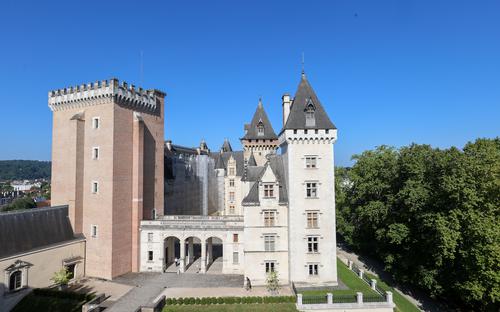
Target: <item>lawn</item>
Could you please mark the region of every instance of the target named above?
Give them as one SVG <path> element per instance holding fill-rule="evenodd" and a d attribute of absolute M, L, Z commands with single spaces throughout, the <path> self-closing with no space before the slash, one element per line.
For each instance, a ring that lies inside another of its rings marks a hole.
<path fill-rule="evenodd" d="M 420 312 L 421 310 L 419 309 L 412 303 L 397 291 L 395 290 L 377 277 L 369 273 L 364 273 L 371 279 L 375 279 L 377 280 L 377 284 L 382 290 L 387 291 L 391 291 L 393 294 L 393 300 L 396 305 L 396 307 L 395 311 L 400 312 Z"/>
<path fill-rule="evenodd" d="M 163 310 L 163 312 L 229 312 L 266 312 L 270 311 L 277 312 L 297 312 L 297 310 L 294 303 L 277 303 L 275 304 L 233 304 L 199 305 L 182 305 L 166 306 Z"/>
<path fill-rule="evenodd" d="M 327 289 L 321 290 L 312 290 L 298 291 L 304 295 L 316 296 L 325 295 L 326 297 L 326 293 L 331 292 L 333 296 L 338 295 L 356 295 L 357 292 L 361 292 L 365 295 L 369 296 L 379 295 L 376 291 L 372 290 L 368 284 L 362 280 L 341 261 L 342 260 L 337 259 L 337 263 L 338 277 L 349 289 L 343 290 L 331 290 Z"/>
<path fill-rule="evenodd" d="M 21 312 L 40 311 L 63 312 L 81 312 L 81 307 L 85 301 L 85 300 L 80 301 L 75 299 L 61 298 L 52 297 L 36 295 L 32 293 L 30 293 L 17 304 L 11 312 Z"/>

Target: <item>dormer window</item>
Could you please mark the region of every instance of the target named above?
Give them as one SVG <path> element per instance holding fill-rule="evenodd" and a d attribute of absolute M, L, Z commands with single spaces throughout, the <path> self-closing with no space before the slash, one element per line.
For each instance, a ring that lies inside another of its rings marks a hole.
<path fill-rule="evenodd" d="M 262 122 L 263 121 L 260 121 L 257 126 L 257 132 L 258 136 L 263 136 L 264 134 L 264 126 Z"/>
<path fill-rule="evenodd" d="M 306 126 L 309 127 L 314 127 L 315 125 L 315 107 L 311 99 L 309 98 L 306 103 L 305 113 L 306 121 Z"/>

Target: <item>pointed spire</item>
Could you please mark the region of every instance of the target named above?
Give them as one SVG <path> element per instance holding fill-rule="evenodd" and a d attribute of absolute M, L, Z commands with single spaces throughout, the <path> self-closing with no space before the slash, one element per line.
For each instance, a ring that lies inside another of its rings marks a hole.
<path fill-rule="evenodd" d="M 221 148 L 221 152 L 233 152 L 232 147 L 228 139 L 226 138 L 224 141 L 224 142 Z"/>
<path fill-rule="evenodd" d="M 249 127 L 245 126 L 246 133 L 242 139 L 269 139 L 273 140 L 278 138 L 268 118 L 263 106 L 261 97 L 259 99 L 258 105 L 251 122 L 248 126 Z M 258 131 L 258 129 L 263 127 L 263 133 Z"/>
<path fill-rule="evenodd" d="M 257 166 L 257 164 L 254 156 L 253 151 L 252 151 L 247 163 L 248 166 Z"/>
<path fill-rule="evenodd" d="M 215 169 L 225 169 L 225 165 L 223 160 L 222 153 L 219 153 L 217 158 L 216 160 Z"/>
<path fill-rule="evenodd" d="M 298 87 L 287 119 L 282 131 L 286 129 L 337 129 L 331 121 L 324 109 L 316 94 L 311 86 L 304 73 L 303 73 Z M 307 106 L 312 104 L 314 108 L 314 123 L 306 123 L 306 116 Z"/>

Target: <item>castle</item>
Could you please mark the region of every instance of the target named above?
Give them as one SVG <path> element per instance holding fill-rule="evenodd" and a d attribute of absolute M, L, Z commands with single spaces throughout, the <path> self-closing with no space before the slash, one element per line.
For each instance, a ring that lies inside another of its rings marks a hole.
<path fill-rule="evenodd" d="M 144 90 L 114 79 L 49 92 L 49 106 L 53 113 L 52 182 L 52 204 L 67 206 L 73 232 L 86 237 L 85 262 L 85 275 L 110 279 L 129 272 L 162 272 L 174 269 L 182 273 L 196 267 L 199 274 L 218 267 L 222 273 L 244 274 L 255 285 L 265 284 L 268 272 L 277 271 L 281 283 L 293 283 L 303 286 L 337 286 L 334 174 L 334 144 L 337 138 L 337 131 L 303 72 L 294 98 L 287 94 L 282 97 L 283 124 L 279 133 L 275 132 L 260 100 L 251 122 L 245 126 L 241 141 L 243 151 L 234 151 L 227 139 L 219 150 L 212 152 L 204 141 L 196 148 L 183 147 L 164 140 L 164 102 L 166 94 L 158 90 Z"/>

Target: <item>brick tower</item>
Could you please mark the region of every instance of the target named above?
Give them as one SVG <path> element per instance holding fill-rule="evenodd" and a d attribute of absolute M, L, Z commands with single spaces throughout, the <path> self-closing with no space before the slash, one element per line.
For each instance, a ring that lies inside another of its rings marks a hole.
<path fill-rule="evenodd" d="M 139 220 L 150 219 L 163 214 L 164 200 L 163 186 L 164 154 L 163 148 L 164 128 L 164 101 L 165 93 L 157 90 L 145 90 L 114 79 L 61 89 L 49 92 L 48 103 L 53 115 L 52 168 L 52 205 L 69 205 L 69 214 L 75 233 L 81 233 L 87 238 L 86 249 L 86 275 L 110 279 L 125 273 L 139 270 Z"/>

